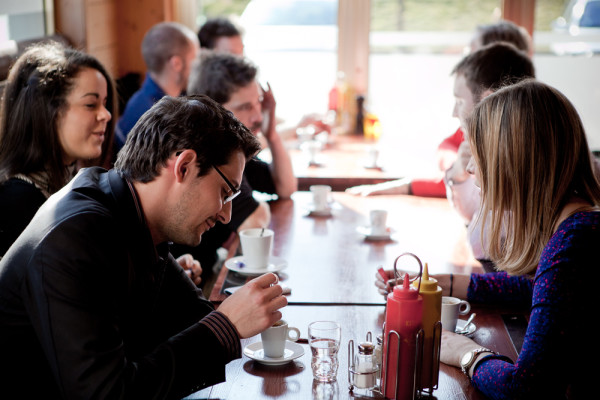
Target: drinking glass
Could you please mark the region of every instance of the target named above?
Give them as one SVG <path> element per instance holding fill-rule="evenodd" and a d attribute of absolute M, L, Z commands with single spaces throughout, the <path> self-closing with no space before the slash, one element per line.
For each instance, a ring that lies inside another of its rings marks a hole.
<path fill-rule="evenodd" d="M 311 365 L 314 379 L 323 382 L 331 382 L 336 380 L 337 373 L 339 364 L 338 359 L 338 355 L 341 338 L 341 328 L 338 323 L 331 321 L 317 321 L 309 324 L 309 342 L 312 354 Z"/>

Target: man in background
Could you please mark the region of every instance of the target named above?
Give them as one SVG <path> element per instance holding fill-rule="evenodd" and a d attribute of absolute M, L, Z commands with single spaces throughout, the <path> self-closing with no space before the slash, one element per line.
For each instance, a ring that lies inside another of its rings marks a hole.
<path fill-rule="evenodd" d="M 142 55 L 147 68 L 146 76 L 140 89 L 134 93 L 127 103 L 124 112 L 118 122 L 115 133 L 115 143 L 118 151 L 124 144 L 128 134 L 143 113 L 150 109 L 153 105 L 165 95 L 180 96 L 186 89 L 191 66 L 199 50 L 198 39 L 194 32 L 182 24 L 174 22 L 164 22 L 155 25 L 145 34 L 141 46 Z"/>
<path fill-rule="evenodd" d="M 201 49 L 208 49 L 217 52 L 228 53 L 240 56 L 244 55 L 244 46 L 242 38 L 242 30 L 238 27 L 230 20 L 226 18 L 214 18 L 206 21 L 198 31 L 198 37 Z"/>
<path fill-rule="evenodd" d="M 226 53 L 233 54 L 237 56 L 244 56 L 243 29 L 230 19 L 222 17 L 218 17 L 207 20 L 198 31 L 198 36 L 202 50 L 209 50 L 220 53 Z M 311 112 L 302 116 L 298 122 L 294 123 L 289 121 L 277 120 L 277 130 L 282 138 L 290 138 L 296 136 L 296 129 L 311 126 L 314 128 L 314 135 L 325 131 L 331 133 L 331 127 L 325 120 L 325 116 L 320 113 Z"/>
<path fill-rule="evenodd" d="M 452 72 L 455 78 L 453 91 L 455 99 L 454 115 L 459 119 L 461 129 L 468 138 L 468 120 L 471 116 L 477 104 L 484 98 L 503 86 L 516 83 L 524 79 L 535 78 L 535 69 L 529 56 L 524 52 L 517 49 L 514 45 L 504 42 L 498 42 L 487 45 L 463 58 L 454 68 Z M 494 272 L 495 268 L 485 250 L 486 246 L 486 237 L 482 237 L 482 229 L 480 215 L 480 191 L 473 176 L 467 172 L 467 166 L 471 156 L 469 141 L 464 139 L 459 145 L 456 161 L 445 171 L 444 181 L 450 203 L 463 219 L 467 227 L 469 244 L 475 258 L 481 262 L 485 272 Z M 390 285 L 384 281 L 380 274 L 376 274 L 376 285 L 379 289 L 380 293 L 385 294 L 391 289 Z M 391 280 L 394 270 L 386 270 L 387 275 Z"/>
<path fill-rule="evenodd" d="M 459 126 L 455 132 L 443 140 L 438 146 L 437 150 L 438 164 L 440 175 L 432 178 L 420 177 L 409 177 L 377 184 L 356 186 L 346 189 L 349 193 L 362 195 L 395 194 L 413 195 L 427 197 L 446 197 L 446 190 L 442 174 L 457 160 L 459 147 L 465 140 L 463 128 Z M 478 26 L 469 46 L 471 53 L 489 44 L 499 42 L 507 42 L 512 44 L 531 58 L 533 54 L 533 48 L 531 42 L 531 38 L 525 29 L 509 21 L 501 21 L 493 24 Z M 454 108 L 453 117 L 459 118 Z"/>

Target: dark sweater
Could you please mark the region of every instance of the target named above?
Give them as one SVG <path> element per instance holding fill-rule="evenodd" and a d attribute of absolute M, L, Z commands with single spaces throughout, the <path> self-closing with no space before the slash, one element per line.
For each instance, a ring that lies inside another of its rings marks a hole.
<path fill-rule="evenodd" d="M 17 178 L 11 178 L 0 185 L 0 257 L 4 255 L 8 249 L 29 223 L 39 208 L 45 201 L 46 199 L 42 192 L 32 184 Z"/>

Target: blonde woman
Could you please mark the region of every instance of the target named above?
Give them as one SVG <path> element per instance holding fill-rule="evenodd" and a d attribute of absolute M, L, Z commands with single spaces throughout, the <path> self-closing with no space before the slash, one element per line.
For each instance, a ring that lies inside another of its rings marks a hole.
<path fill-rule="evenodd" d="M 442 362 L 462 368 L 479 390 L 494 399 L 541 398 L 586 398 L 593 370 L 584 366 L 597 360 L 597 346 L 584 344 L 589 338 L 590 320 L 595 318 L 589 307 L 597 303 L 590 276 L 600 240 L 600 185 L 595 177 L 592 160 L 581 121 L 572 104 L 557 90 L 532 79 L 501 90 L 483 100 L 476 108 L 469 124 L 469 140 L 473 155 L 469 167 L 481 188 L 482 200 L 481 217 L 489 220 L 489 253 L 501 273 L 455 277 L 455 295 L 465 295 L 471 302 L 488 302 L 515 301 L 516 296 L 506 296 L 507 291 L 522 294 L 521 300 L 530 299 L 531 315 L 522 350 L 514 362 L 485 348 L 465 337 L 444 330 L 442 346 Z"/>

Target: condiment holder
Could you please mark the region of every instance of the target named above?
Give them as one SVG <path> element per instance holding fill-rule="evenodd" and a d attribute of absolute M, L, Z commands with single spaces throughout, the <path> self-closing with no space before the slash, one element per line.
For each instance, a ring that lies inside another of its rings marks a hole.
<path fill-rule="evenodd" d="M 383 395 L 393 399 L 413 399 L 423 396 L 431 396 L 433 391 L 438 388 L 438 381 L 441 341 L 441 332 L 442 328 L 440 320 L 433 323 L 433 338 L 430 342 L 431 348 L 425 353 L 425 330 L 420 328 L 403 335 L 398 330 L 390 329 L 386 332 L 386 327 L 384 322 L 384 335 L 385 359 L 380 387 Z M 397 257 L 394 263 L 394 275 L 398 280 L 397 263 L 400 258 L 407 255 L 416 259 L 420 268 L 419 275 L 413 279 L 414 283 L 419 279 L 418 285 L 412 288 L 412 292 L 409 286 L 410 281 L 407 273 L 403 281 L 404 290 L 413 294 L 399 300 L 410 301 L 418 305 L 416 314 L 422 319 L 422 301 L 417 301 L 422 299 L 418 294 L 421 288 L 421 279 L 423 275 L 423 267 L 419 258 L 411 253 L 404 253 Z M 430 377 L 429 382 L 423 382 L 423 368 L 425 364 L 431 369 L 426 376 Z M 394 345 L 398 349 L 393 358 L 390 349 Z M 424 364 L 423 354 L 427 354 L 432 358 Z M 408 371 L 408 375 L 401 376 L 398 371 Z M 406 343 L 412 343 L 415 347 L 406 347 Z M 390 310 L 388 297 L 388 305 L 386 313 Z M 394 375 L 390 371 L 390 367 L 393 367 Z M 390 364 L 390 357 L 395 360 Z M 418 291 L 416 297 L 413 289 Z M 401 366 L 401 360 L 405 364 Z M 388 295 L 393 298 L 392 294 Z"/>

